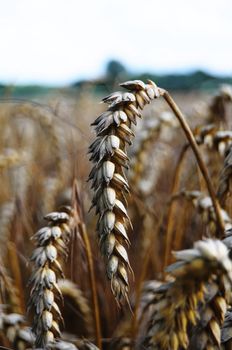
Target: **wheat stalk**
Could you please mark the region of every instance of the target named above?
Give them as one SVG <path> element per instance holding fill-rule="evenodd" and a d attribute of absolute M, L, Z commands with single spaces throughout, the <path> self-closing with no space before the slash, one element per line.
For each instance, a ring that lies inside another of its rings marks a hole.
<path fill-rule="evenodd" d="M 225 228 L 223 219 L 221 215 L 220 208 L 214 189 L 212 182 L 209 175 L 208 171 L 201 155 L 195 139 L 193 134 L 187 122 L 186 121 L 185 117 L 171 96 L 166 90 L 159 88 L 160 95 L 163 97 L 176 116 L 183 130 L 196 159 L 200 170 L 202 174 L 210 196 L 211 197 L 217 220 L 218 236 L 223 234 Z"/>
<path fill-rule="evenodd" d="M 171 201 L 168 208 L 167 217 L 167 225 L 165 239 L 165 250 L 163 263 L 163 267 L 165 267 L 168 265 L 170 257 L 170 253 L 172 245 L 173 240 L 174 232 L 173 226 L 175 221 L 173 218 L 175 212 L 174 207 L 174 201 Z M 178 189 L 181 176 L 181 172 L 184 167 L 183 165 L 189 148 L 189 144 L 185 144 L 182 148 L 177 161 L 172 182 L 171 192 L 171 196 L 174 196 Z M 181 238 L 179 233 L 178 237 Z"/>
<path fill-rule="evenodd" d="M 126 196 L 129 191 L 129 186 L 126 178 L 124 169 L 128 169 L 128 165 L 129 159 L 126 152 L 127 145 L 131 143 L 131 139 L 134 135 L 131 129 L 132 124 L 136 124 L 136 119 L 141 116 L 139 109 L 141 109 L 153 99 L 159 96 L 156 85 L 150 81 L 146 84 L 140 81 L 130 81 L 120 85 L 123 87 L 129 89 L 130 92 L 117 92 L 110 95 L 102 100 L 109 105 L 108 110 L 99 116 L 92 125 L 95 127 L 97 138 L 91 145 L 89 150 L 91 154 L 90 160 L 95 162 L 89 177 L 92 181 L 92 186 L 95 192 L 92 206 L 96 206 L 96 212 L 99 216 L 97 228 L 100 243 L 101 251 L 106 260 L 106 268 L 108 277 L 111 281 L 111 288 L 116 300 L 120 303 L 127 297 L 129 285 L 128 278 L 128 272 L 131 268 L 125 246 L 130 244 L 127 232 L 131 224 L 126 208 L 127 206 Z"/>
<path fill-rule="evenodd" d="M 231 284 L 232 280 L 232 263 L 229 257 L 229 252 L 227 248 L 221 241 L 208 239 L 204 241 L 199 241 L 194 244 L 194 248 L 174 253 L 178 261 L 170 266 L 167 270 L 175 279 L 174 281 L 163 285 L 156 290 L 156 299 L 153 308 L 153 312 L 145 341 L 145 345 L 148 349 L 152 349 L 169 350 L 167 349 L 177 350 L 181 348 L 187 349 L 189 344 L 188 327 L 191 324 L 196 325 L 198 317 L 198 306 L 200 302 L 204 302 L 205 296 L 206 284 L 212 282 L 216 276 L 224 276 Z"/>
<path fill-rule="evenodd" d="M 91 246 L 89 238 L 84 220 L 84 215 L 81 200 L 81 196 L 78 187 L 77 181 L 74 179 L 73 188 L 73 210 L 74 232 L 77 236 L 78 233 L 82 237 L 85 248 L 86 255 L 88 268 L 88 272 L 89 282 L 91 290 L 92 304 L 95 327 L 96 342 L 99 349 L 102 349 L 101 328 L 99 307 L 97 294 L 95 273 L 94 269 L 92 251 Z"/>
<path fill-rule="evenodd" d="M 59 308 L 55 300 L 63 297 L 57 283 L 58 277 L 63 277 L 61 262 L 62 255 L 67 255 L 67 246 L 71 232 L 71 214 L 70 209 L 67 208 L 66 212 L 53 212 L 44 217 L 48 221 L 48 225 L 39 230 L 33 237 L 36 242 L 36 248 L 34 251 L 31 259 L 34 263 L 34 270 L 30 282 L 32 285 L 29 306 L 34 308 L 34 323 L 32 329 L 36 336 L 35 346 L 47 348 L 56 338 L 60 336 L 60 331 L 58 323 L 62 318 Z"/>

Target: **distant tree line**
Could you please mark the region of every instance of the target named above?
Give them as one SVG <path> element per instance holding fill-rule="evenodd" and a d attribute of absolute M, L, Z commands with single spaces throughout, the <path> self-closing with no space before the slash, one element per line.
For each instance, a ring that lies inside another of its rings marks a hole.
<path fill-rule="evenodd" d="M 141 74 L 132 73 L 128 71 L 122 63 L 116 60 L 110 60 L 106 66 L 105 75 L 102 77 L 91 82 L 95 91 L 98 92 L 105 92 L 105 90 L 111 90 L 120 82 L 124 80 L 132 79 L 140 79 L 142 80 L 151 79 L 164 88 L 170 90 L 178 91 L 183 90 L 187 91 L 196 90 L 211 90 L 216 89 L 219 85 L 227 83 L 228 84 L 232 84 L 232 77 L 217 77 L 213 75 L 203 71 L 199 70 L 192 72 L 184 74 L 185 73 L 179 74 L 169 74 L 161 75 L 148 72 Z M 81 87 L 87 83 L 89 85 L 90 82 L 84 81 L 80 81 L 73 84 L 73 86 L 77 87 Z"/>
<path fill-rule="evenodd" d="M 116 60 L 110 60 L 106 66 L 104 75 L 96 79 L 76 81 L 68 87 L 76 91 L 80 91 L 84 88 L 93 93 L 104 95 L 118 88 L 118 83 L 129 80 L 139 79 L 145 81 L 148 79 L 152 79 L 158 85 L 166 89 L 173 91 L 178 91 L 185 90 L 183 91 L 202 90 L 215 90 L 222 84 L 232 84 L 232 76 L 218 77 L 200 70 L 184 74 L 180 74 L 176 73 L 172 74 L 155 74 L 151 72 L 145 72 L 142 74 L 128 71 L 122 63 Z M 45 86 L 29 85 L 22 86 L 6 85 L 0 83 L 0 97 L 19 97 L 24 96 L 29 98 L 38 95 L 44 95 L 59 87 L 54 88 Z"/>

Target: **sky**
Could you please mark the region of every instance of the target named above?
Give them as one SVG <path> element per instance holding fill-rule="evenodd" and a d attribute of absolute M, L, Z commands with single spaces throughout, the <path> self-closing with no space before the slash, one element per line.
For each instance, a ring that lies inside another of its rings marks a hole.
<path fill-rule="evenodd" d="M 81 79 L 93 79 L 104 74 L 107 62 L 111 59 L 116 59 L 123 63 L 128 70 L 139 73 L 150 71 L 156 73 L 184 72 L 196 69 L 204 69 L 218 75 L 232 75 L 232 0 L 97 0 L 0 0 L 0 82 L 15 84 L 26 84 L 33 83 L 38 84 L 65 85 Z"/>

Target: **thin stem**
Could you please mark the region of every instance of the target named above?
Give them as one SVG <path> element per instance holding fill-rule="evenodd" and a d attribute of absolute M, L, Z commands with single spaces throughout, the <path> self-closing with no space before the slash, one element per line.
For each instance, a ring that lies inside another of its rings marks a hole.
<path fill-rule="evenodd" d="M 135 296 L 135 300 L 134 313 L 132 318 L 131 327 L 131 339 L 135 341 L 139 324 L 138 314 L 139 314 L 140 299 L 143 287 L 143 283 L 146 277 L 148 267 L 154 247 L 153 241 L 156 237 L 157 239 L 157 234 L 159 233 L 163 220 L 163 216 L 161 216 L 158 223 L 155 237 L 151 232 L 149 239 L 150 240 L 148 249 L 144 252 L 142 261 L 143 261 L 142 267 L 139 276 L 136 286 Z"/>
<path fill-rule="evenodd" d="M 84 243 L 86 254 L 88 268 L 89 284 L 90 282 L 91 291 L 92 303 L 95 326 L 96 343 L 99 349 L 102 350 L 102 341 L 101 332 L 100 317 L 98 300 L 97 296 L 96 281 L 93 263 L 92 253 L 91 246 L 87 232 L 86 227 L 84 220 L 83 209 L 81 204 L 81 200 L 78 187 L 77 181 L 78 180 L 74 179 L 73 186 L 73 198 L 74 218 L 75 224 L 74 228 L 79 231 Z"/>
<path fill-rule="evenodd" d="M 25 305 L 23 289 L 23 285 L 22 278 L 21 274 L 19 261 L 17 253 L 16 245 L 12 242 L 8 242 L 7 245 L 8 250 L 9 262 L 13 277 L 14 282 L 18 289 L 20 298 L 19 299 L 20 305 L 17 305 L 17 306 L 22 314 L 25 314 L 25 309 L 26 311 Z"/>
<path fill-rule="evenodd" d="M 136 291 L 135 296 L 135 302 L 134 313 L 132 318 L 131 335 L 132 339 L 135 339 L 137 333 L 138 323 L 138 315 L 140 299 L 141 294 L 142 290 L 143 281 L 144 281 L 146 276 L 148 264 L 150 260 L 152 249 L 153 251 L 153 246 L 151 243 L 150 245 L 147 252 L 146 253 L 143 262 L 143 267 L 138 279 Z"/>
<path fill-rule="evenodd" d="M 86 227 L 84 223 L 80 223 L 79 226 L 80 232 L 84 242 L 85 247 L 88 266 L 89 274 L 89 280 L 91 288 L 92 294 L 92 302 L 94 313 L 95 328 L 96 336 L 96 342 L 99 349 L 101 350 L 102 348 L 101 332 L 100 321 L 99 307 L 98 303 L 96 287 L 96 282 L 93 264 L 92 253 L 90 243 L 86 229 Z"/>
<path fill-rule="evenodd" d="M 219 237 L 224 233 L 224 221 L 222 217 L 219 203 L 216 197 L 216 195 L 206 167 L 201 155 L 193 134 L 183 114 L 173 99 L 167 91 L 163 89 L 159 89 L 160 94 L 165 100 L 172 110 L 179 121 L 182 128 L 187 138 L 195 156 L 199 167 L 206 183 L 207 188 L 212 201 L 217 221 L 219 232 Z"/>
<path fill-rule="evenodd" d="M 165 241 L 164 268 L 168 265 L 170 261 L 169 261 L 171 246 L 173 239 L 173 219 L 172 221 L 174 210 L 174 201 L 171 201 L 169 206 L 167 220 L 167 228 L 166 232 Z M 183 163 L 186 153 L 189 148 L 189 144 L 185 145 L 184 145 L 179 156 L 176 167 L 172 185 L 171 193 L 171 197 L 177 192 L 179 185 L 179 180 Z"/>

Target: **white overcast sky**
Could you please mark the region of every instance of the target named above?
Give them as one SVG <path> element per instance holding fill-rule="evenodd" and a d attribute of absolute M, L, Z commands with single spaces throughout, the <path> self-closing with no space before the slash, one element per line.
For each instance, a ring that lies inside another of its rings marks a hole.
<path fill-rule="evenodd" d="M 155 72 L 170 72 L 191 70 L 197 68 L 205 69 L 218 74 L 232 74 L 232 0 L 91 0 L 0 0 L 0 81 L 14 84 L 29 83 L 66 84 L 82 78 L 92 79 L 103 74 L 107 61 L 113 58 L 119 60 L 130 70 L 136 72 L 150 71 Z"/>

